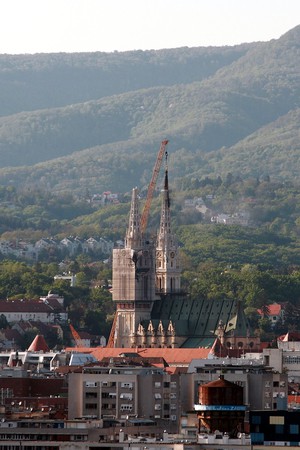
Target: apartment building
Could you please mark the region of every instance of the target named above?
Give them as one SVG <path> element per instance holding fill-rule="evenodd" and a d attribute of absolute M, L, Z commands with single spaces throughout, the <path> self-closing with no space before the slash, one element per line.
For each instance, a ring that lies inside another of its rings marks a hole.
<path fill-rule="evenodd" d="M 79 372 L 69 373 L 69 401 L 68 405 L 69 419 L 74 419 L 80 417 L 88 417 L 94 419 L 116 419 L 125 421 L 135 418 L 143 418 L 152 419 L 157 423 L 164 424 L 164 428 L 171 430 L 176 429 L 181 412 L 180 383 L 180 375 L 167 373 L 163 368 L 151 366 L 133 365 L 120 365 L 112 362 L 108 365 L 94 365 L 90 367 L 85 367 Z"/>
<path fill-rule="evenodd" d="M 202 385 L 218 379 L 223 374 L 227 380 L 240 386 L 243 388 L 243 398 L 248 410 L 287 410 L 288 388 L 288 376 L 286 372 L 280 372 L 275 368 L 265 364 L 262 358 L 251 359 L 241 358 L 215 358 L 213 359 L 192 360 L 187 372 L 193 374 L 193 382 L 189 384 L 185 399 L 186 403 L 182 407 L 187 407 L 192 399 L 196 404 L 198 401 L 199 387 Z M 248 420 L 247 414 L 245 419 Z"/>

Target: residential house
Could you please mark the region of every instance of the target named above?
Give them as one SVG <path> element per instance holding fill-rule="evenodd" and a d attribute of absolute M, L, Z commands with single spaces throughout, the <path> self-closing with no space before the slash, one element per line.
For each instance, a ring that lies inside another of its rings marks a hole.
<path fill-rule="evenodd" d="M 73 256 L 79 251 L 81 250 L 81 242 L 79 242 L 79 240 L 71 236 L 65 238 L 60 241 L 60 247 L 65 250 L 67 251 L 68 255 Z"/>
<path fill-rule="evenodd" d="M 48 251 L 51 249 L 55 249 L 55 251 L 58 247 L 58 241 L 57 241 L 53 238 L 42 238 L 35 243 L 35 248 L 39 251 L 45 250 Z"/>
<path fill-rule="evenodd" d="M 0 253 L 6 256 L 12 256 L 18 259 L 36 260 L 37 255 L 37 250 L 35 247 L 35 245 L 29 242 L 22 240 L 11 241 L 1 240 L 0 243 Z"/>
<path fill-rule="evenodd" d="M 238 212 L 240 213 L 231 214 L 227 214 L 221 213 L 211 217 L 211 222 L 218 223 L 216 224 L 233 225 L 248 226 L 249 224 L 249 214 L 245 212 Z"/>
<path fill-rule="evenodd" d="M 280 321 L 284 322 L 284 311 L 281 304 L 275 303 L 268 305 L 263 309 L 257 309 L 258 313 L 261 317 L 265 317 L 269 319 L 271 323 L 272 327 L 273 327 Z"/>
<path fill-rule="evenodd" d="M 89 251 L 92 252 L 100 252 L 106 254 L 111 254 L 114 244 L 113 242 L 105 239 L 101 237 L 98 240 L 92 237 L 90 237 L 86 242 Z"/>
<path fill-rule="evenodd" d="M 113 242 L 100 237 L 99 242 L 101 252 L 105 254 L 111 254 L 114 246 Z"/>

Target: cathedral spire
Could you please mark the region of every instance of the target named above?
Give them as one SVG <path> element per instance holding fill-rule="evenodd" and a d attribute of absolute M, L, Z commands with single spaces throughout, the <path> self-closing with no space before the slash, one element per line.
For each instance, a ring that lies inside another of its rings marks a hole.
<path fill-rule="evenodd" d="M 128 248 L 133 248 L 131 249 L 137 248 L 141 246 L 141 236 L 140 221 L 141 219 L 139 209 L 138 189 L 134 188 L 132 191 L 131 207 L 130 211 L 128 228 L 127 229 L 125 241 L 125 247 Z"/>
<path fill-rule="evenodd" d="M 168 238 L 171 232 L 171 227 L 170 204 L 169 190 L 168 177 L 168 168 L 167 161 L 168 155 L 167 151 L 165 155 L 166 157 L 166 164 L 164 182 L 164 188 L 162 192 L 163 193 L 161 213 L 160 225 L 158 237 L 158 245 L 162 247 L 166 247 L 168 242 Z"/>
<path fill-rule="evenodd" d="M 157 238 L 156 255 L 156 289 L 158 292 L 167 293 L 179 291 L 180 287 L 180 270 L 177 239 L 171 230 L 170 200 L 169 191 L 168 168 L 167 161 L 168 155 L 166 151 L 166 163 L 164 183 L 164 188 L 162 192 L 162 200 L 160 224 Z"/>

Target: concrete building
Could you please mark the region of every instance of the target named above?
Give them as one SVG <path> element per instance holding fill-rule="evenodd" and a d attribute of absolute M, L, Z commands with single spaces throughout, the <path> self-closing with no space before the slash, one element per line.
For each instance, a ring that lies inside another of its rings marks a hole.
<path fill-rule="evenodd" d="M 268 448 L 275 448 L 286 447 L 291 448 L 295 447 L 299 448 L 300 436 L 300 428 L 299 424 L 300 420 L 300 412 L 280 411 L 252 411 L 250 414 L 250 425 L 251 439 L 254 450 L 262 447 L 260 446 L 267 446 Z"/>
<path fill-rule="evenodd" d="M 78 417 L 90 417 L 96 419 L 115 419 L 123 421 L 123 426 L 127 425 L 125 421 L 141 418 L 155 421 L 160 429 L 177 432 L 179 418 L 181 414 L 181 390 L 180 386 L 181 378 L 180 374 L 169 374 L 164 369 L 148 365 L 144 366 L 136 362 L 134 365 L 112 361 L 107 364 L 98 364 L 91 367 L 85 367 L 79 372 L 69 373 L 69 393 L 74 395 L 69 395 L 69 420 Z"/>
<path fill-rule="evenodd" d="M 188 369 L 187 373 L 193 373 L 193 382 L 189 386 L 189 393 L 185 396 L 193 399 L 195 405 L 198 400 L 198 393 L 199 387 L 217 379 L 224 374 L 227 380 L 242 387 L 244 403 L 247 407 L 247 411 L 252 410 L 278 410 L 282 409 L 287 410 L 288 392 L 288 374 L 284 372 L 279 372 L 273 367 L 264 363 L 263 359 L 231 358 L 214 358 L 216 359 L 198 360 L 192 361 Z M 248 416 L 246 413 L 246 421 L 249 421 Z"/>

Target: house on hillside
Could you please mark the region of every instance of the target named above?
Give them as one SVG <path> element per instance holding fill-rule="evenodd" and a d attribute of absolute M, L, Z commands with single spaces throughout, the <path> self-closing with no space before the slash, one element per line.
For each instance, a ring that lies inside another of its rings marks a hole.
<path fill-rule="evenodd" d="M 284 322 L 284 311 L 281 305 L 277 303 L 273 303 L 275 304 L 267 305 L 267 309 L 258 309 L 257 311 L 260 316 L 268 318 L 270 321 L 273 328 L 279 320 L 280 321 Z"/>
<path fill-rule="evenodd" d="M 0 254 L 7 256 L 12 256 L 18 259 L 35 260 L 37 256 L 37 250 L 34 244 L 23 240 L 16 240 L 12 241 L 2 240 L 0 242 Z"/>
<path fill-rule="evenodd" d="M 80 249 L 81 251 L 81 243 L 73 237 L 66 237 L 60 241 L 60 246 L 63 250 L 64 248 L 70 256 L 74 256 Z"/>
<path fill-rule="evenodd" d="M 227 214 L 221 213 L 211 217 L 211 222 L 219 224 L 228 225 L 233 225 L 248 226 L 249 224 L 249 214 L 245 212 L 237 212 L 239 213 L 231 214 Z"/>
<path fill-rule="evenodd" d="M 45 250 L 49 251 L 51 249 L 57 249 L 59 245 L 59 242 L 52 238 L 42 238 L 35 243 L 35 248 L 39 251 Z"/>

